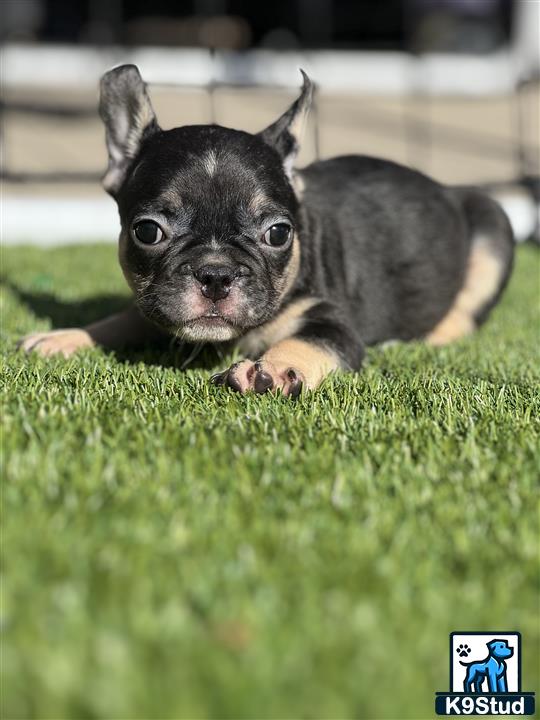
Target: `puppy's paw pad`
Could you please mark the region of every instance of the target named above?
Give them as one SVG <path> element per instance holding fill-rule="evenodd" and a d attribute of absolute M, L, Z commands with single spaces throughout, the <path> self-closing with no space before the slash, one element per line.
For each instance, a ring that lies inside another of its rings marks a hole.
<path fill-rule="evenodd" d="M 27 336 L 21 339 L 18 344 L 19 349 L 28 352 L 36 352 L 42 356 L 46 357 L 59 354 L 66 358 L 81 349 L 93 347 L 94 343 L 88 333 L 81 329 L 74 328 L 43 333 L 35 333 Z"/>
<path fill-rule="evenodd" d="M 263 360 L 255 361 L 246 360 L 234 364 L 227 370 L 212 376 L 211 381 L 217 385 L 225 385 L 238 392 L 252 391 L 259 394 L 263 394 L 270 391 L 281 391 L 285 396 L 296 398 L 300 395 L 304 383 L 304 379 L 301 373 L 292 367 L 285 367 L 281 369 L 270 363 Z"/>
<path fill-rule="evenodd" d="M 466 644 L 460 644 L 456 649 L 457 654 L 461 657 L 468 657 L 471 651 L 471 648 Z"/>

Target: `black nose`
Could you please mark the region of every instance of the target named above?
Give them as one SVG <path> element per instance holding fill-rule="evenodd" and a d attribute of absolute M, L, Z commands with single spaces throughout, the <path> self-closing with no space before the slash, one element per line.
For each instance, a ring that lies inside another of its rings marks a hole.
<path fill-rule="evenodd" d="M 204 296 L 215 301 L 225 298 L 229 294 L 230 288 L 234 279 L 234 272 L 229 266 L 221 265 L 207 265 L 197 270 L 194 275 L 201 285 L 201 291 Z"/>

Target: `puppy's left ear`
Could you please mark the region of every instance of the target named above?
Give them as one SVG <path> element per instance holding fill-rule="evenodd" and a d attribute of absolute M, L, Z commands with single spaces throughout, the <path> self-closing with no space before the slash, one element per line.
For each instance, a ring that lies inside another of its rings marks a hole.
<path fill-rule="evenodd" d="M 285 171 L 289 178 L 292 178 L 293 164 L 300 147 L 300 141 L 305 121 L 311 104 L 313 93 L 313 83 L 302 69 L 303 84 L 300 96 L 296 100 L 282 116 L 259 134 L 262 139 L 277 150 L 282 159 Z"/>
<path fill-rule="evenodd" d="M 124 182 L 128 168 L 138 153 L 143 140 L 160 129 L 144 83 L 136 65 L 122 65 L 107 72 L 101 79 L 99 112 L 106 129 L 106 141 L 109 159 L 108 169 L 102 181 L 105 189 L 114 197 Z"/>

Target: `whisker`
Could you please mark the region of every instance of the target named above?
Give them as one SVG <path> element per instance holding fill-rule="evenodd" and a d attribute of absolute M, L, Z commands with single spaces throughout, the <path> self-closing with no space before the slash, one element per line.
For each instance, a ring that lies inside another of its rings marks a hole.
<path fill-rule="evenodd" d="M 182 363 L 180 366 L 180 369 L 183 370 L 201 353 L 204 343 L 198 343 L 193 346 L 190 354 L 188 356 Z"/>

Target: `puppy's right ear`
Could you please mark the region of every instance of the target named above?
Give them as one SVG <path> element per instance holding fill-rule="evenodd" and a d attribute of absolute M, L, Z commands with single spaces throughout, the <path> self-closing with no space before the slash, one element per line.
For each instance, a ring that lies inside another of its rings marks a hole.
<path fill-rule="evenodd" d="M 259 134 L 262 139 L 276 150 L 281 157 L 286 174 L 292 179 L 293 175 L 293 164 L 299 149 L 303 126 L 311 105 L 313 93 L 313 83 L 304 71 L 300 70 L 303 80 L 303 85 L 300 95 L 297 99 L 281 117 Z"/>
<path fill-rule="evenodd" d="M 123 65 L 107 72 L 101 79 L 99 112 L 106 129 L 106 141 L 109 159 L 108 169 L 103 179 L 103 187 L 114 197 L 124 181 L 129 166 L 138 153 L 143 140 L 160 130 L 144 83 L 136 65 Z"/>

